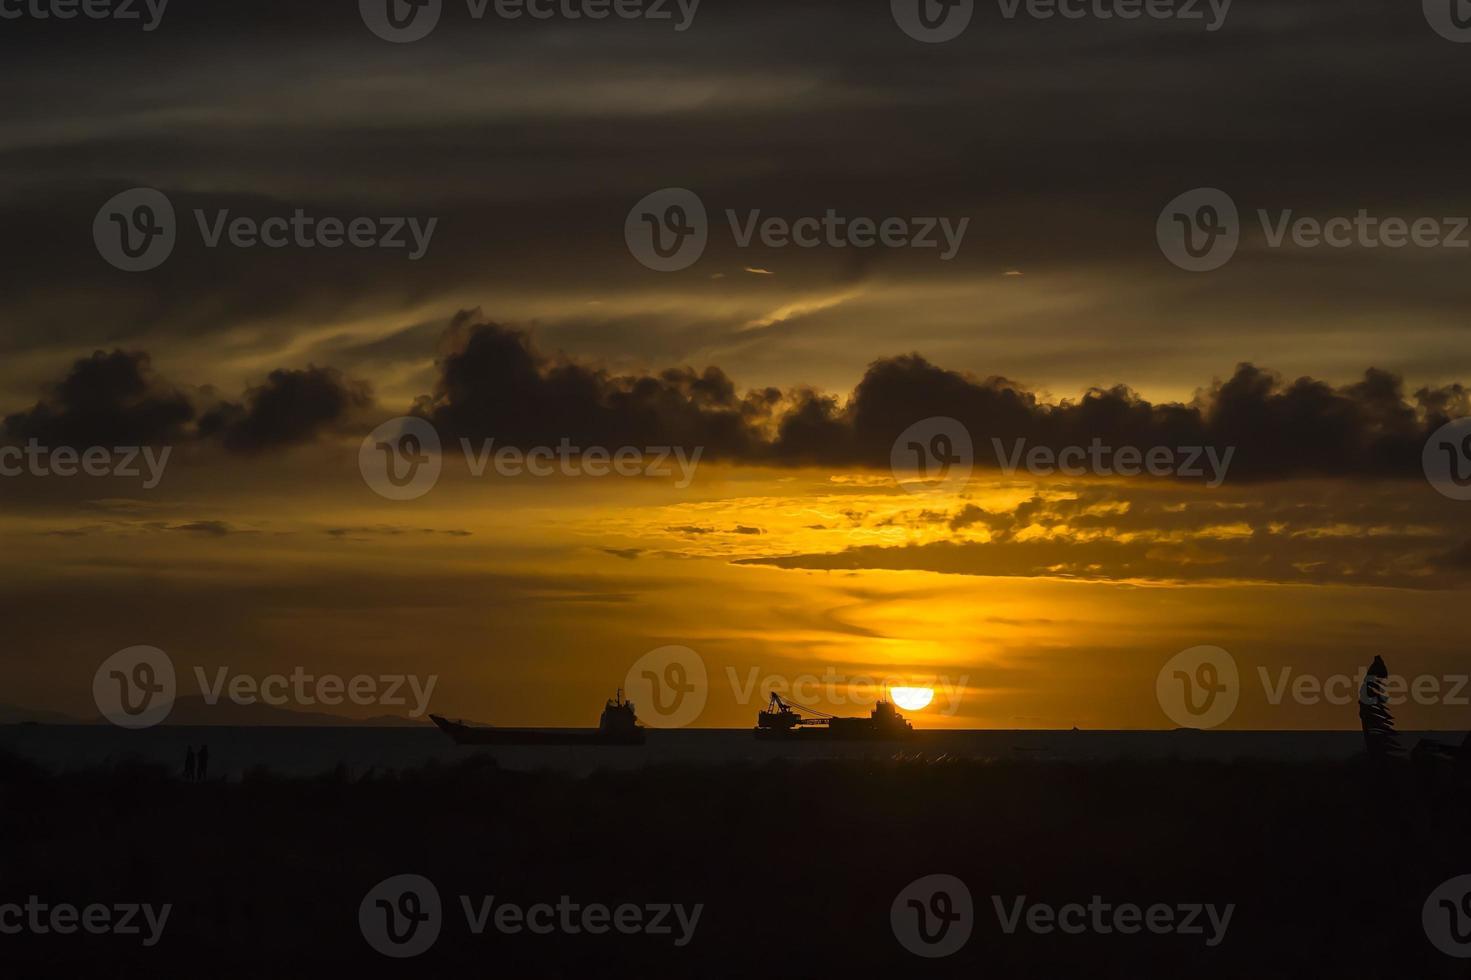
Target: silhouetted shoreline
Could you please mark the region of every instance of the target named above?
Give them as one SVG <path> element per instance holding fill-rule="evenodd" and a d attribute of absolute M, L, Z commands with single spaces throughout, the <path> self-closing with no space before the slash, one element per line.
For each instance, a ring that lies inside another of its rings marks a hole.
<path fill-rule="evenodd" d="M 345 766 L 351 773 L 451 763 L 487 754 L 504 768 L 531 771 L 544 769 L 585 774 L 601 769 L 624 770 L 667 764 L 720 764 L 884 758 L 900 753 L 930 758 L 1015 759 L 1035 761 L 1147 760 L 1151 759 L 1344 761 L 1363 752 L 1363 737 L 1359 731 L 1296 732 L 1166 731 L 919 731 L 903 742 L 801 744 L 757 741 L 747 729 L 650 730 L 647 744 L 638 747 L 558 746 L 461 747 L 432 727 L 377 727 L 163 726 L 139 731 L 124 731 L 111 726 L 30 726 L 0 726 L 0 748 L 57 769 L 87 768 L 130 758 L 171 767 L 182 763 L 187 745 L 211 744 L 215 772 L 233 779 L 258 766 L 290 776 L 311 776 Z M 1409 744 L 1424 736 L 1459 745 L 1461 733 L 1404 733 Z"/>
<path fill-rule="evenodd" d="M 116 942 L 121 937 L 20 937 L 6 944 L 23 976 L 84 975 L 104 956 L 120 977 L 157 975 L 207 963 L 212 976 L 263 976 L 290 962 L 292 974 L 405 975 L 368 947 L 358 929 L 357 908 L 367 890 L 392 874 L 415 873 L 435 881 L 454 917 L 460 895 L 539 901 L 701 903 L 704 911 L 692 941 L 682 948 L 649 935 L 479 936 L 447 926 L 434 948 L 412 962 L 414 974 L 446 970 L 524 977 L 593 975 L 611 961 L 646 976 L 752 976 L 779 958 L 782 975 L 1059 977 L 1152 975 L 1454 977 L 1457 964 L 1426 944 L 1419 906 L 1434 885 L 1471 866 L 1466 787 L 1424 785 L 1413 767 L 1382 767 L 1361 756 L 1339 762 L 932 760 L 919 759 L 659 765 L 628 772 L 515 772 L 480 754 L 452 764 L 291 778 L 256 768 L 235 779 L 186 784 L 175 769 L 129 761 L 57 774 L 5 752 L 0 758 L 3 901 L 37 892 L 73 901 L 151 901 L 175 906 L 165 937 L 151 950 Z M 992 895 L 1083 902 L 1103 892 L 1113 901 L 1234 903 L 1237 911 L 1224 941 L 1211 949 L 1189 937 L 1004 933 L 992 912 Z M 937 872 L 965 880 L 976 899 L 976 932 L 964 949 L 943 961 L 920 961 L 898 945 L 889 927 L 889 905 L 906 883 Z"/>

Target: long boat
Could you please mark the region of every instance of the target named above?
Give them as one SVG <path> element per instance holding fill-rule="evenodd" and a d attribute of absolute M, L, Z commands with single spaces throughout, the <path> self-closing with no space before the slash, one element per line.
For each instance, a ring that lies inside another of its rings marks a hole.
<path fill-rule="evenodd" d="M 627 746 L 643 745 L 645 738 L 645 729 L 638 725 L 633 703 L 625 699 L 621 688 L 615 697 L 607 701 L 597 729 L 511 728 L 471 724 L 430 714 L 433 723 L 460 745 L 582 745 Z"/>

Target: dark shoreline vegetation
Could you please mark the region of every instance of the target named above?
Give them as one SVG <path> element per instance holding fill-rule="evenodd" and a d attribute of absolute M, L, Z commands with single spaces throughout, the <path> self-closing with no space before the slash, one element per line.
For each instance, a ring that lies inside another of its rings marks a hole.
<path fill-rule="evenodd" d="M 1471 792 L 1451 768 L 1357 759 L 1340 763 L 870 761 L 669 766 L 584 776 L 506 771 L 485 756 L 402 771 L 287 778 L 257 768 L 238 780 L 188 784 L 164 768 L 130 761 L 57 774 L 0 752 L 0 901 L 173 903 L 167 930 L 157 946 L 145 950 L 136 936 L 3 936 L 9 976 L 305 976 L 328 968 L 336 975 L 428 976 L 443 970 L 473 976 L 973 976 L 1466 977 L 1468 965 L 1435 951 L 1421 929 L 1421 904 L 1442 880 L 1471 871 Z M 514 902 L 703 903 L 693 941 L 677 949 L 671 936 L 470 934 L 460 895 Z M 1203 936 L 1004 934 L 991 896 L 1050 902 L 1235 903 L 1225 941 L 1209 949 Z M 976 929 L 965 949 L 946 959 L 926 962 L 901 949 L 889 927 L 889 905 L 908 882 L 935 872 L 956 875 L 968 884 L 976 907 Z M 444 900 L 445 927 L 433 948 L 413 960 L 389 961 L 367 947 L 357 925 L 358 904 L 376 882 L 406 872 L 431 878 Z"/>

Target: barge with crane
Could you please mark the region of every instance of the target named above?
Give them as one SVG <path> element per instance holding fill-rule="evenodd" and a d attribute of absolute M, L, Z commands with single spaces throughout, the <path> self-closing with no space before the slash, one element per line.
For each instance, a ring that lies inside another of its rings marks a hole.
<path fill-rule="evenodd" d="M 901 740 L 913 735 L 913 728 L 886 698 L 878 699 L 869 718 L 842 717 L 787 701 L 773 690 L 766 710 L 760 712 L 754 734 L 759 739 L 789 739 L 802 741 L 826 739 L 857 741 Z"/>

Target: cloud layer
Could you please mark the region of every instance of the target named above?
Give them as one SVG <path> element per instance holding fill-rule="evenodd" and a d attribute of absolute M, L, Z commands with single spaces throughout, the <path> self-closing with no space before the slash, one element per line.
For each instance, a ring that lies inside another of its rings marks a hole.
<path fill-rule="evenodd" d="M 63 380 L 49 386 L 32 408 L 6 416 L 2 434 L 14 443 L 33 440 L 47 447 L 133 446 L 217 441 L 231 452 L 250 453 L 309 442 L 372 405 L 372 392 L 365 383 L 348 379 L 335 369 L 310 366 L 303 370 L 274 370 L 263 384 L 249 388 L 240 403 L 216 401 L 210 388 L 187 392 L 154 375 L 147 353 L 116 350 L 78 359 Z"/>
<path fill-rule="evenodd" d="M 936 366 L 917 353 L 875 359 L 846 400 L 807 389 L 738 391 L 733 381 L 717 367 L 619 375 L 563 357 L 539 353 L 527 335 L 465 316 L 451 329 L 436 391 L 416 407 L 446 434 L 526 447 L 568 440 L 577 446 L 703 446 L 707 458 L 759 463 L 887 467 L 895 441 L 910 426 L 931 418 L 955 418 L 970 432 L 978 465 L 997 465 L 993 439 L 1010 449 L 1018 440 L 1055 449 L 1098 442 L 1111 447 L 1235 447 L 1231 473 L 1236 478 L 1347 477 L 1419 477 L 1424 441 L 1442 423 L 1468 413 L 1468 393 L 1460 384 L 1407 392 L 1400 377 L 1372 367 L 1356 382 L 1338 387 L 1306 377 L 1288 381 L 1252 364 L 1240 364 L 1229 378 L 1202 387 L 1190 404 L 1154 404 L 1121 385 L 1093 388 L 1077 399 L 1047 402 L 1037 393 L 1001 377 L 980 378 Z"/>
<path fill-rule="evenodd" d="M 443 337 L 436 388 L 410 409 L 433 422 L 445 438 L 494 439 L 502 446 L 679 447 L 702 450 L 703 459 L 755 464 L 887 468 L 895 442 L 910 426 L 935 418 L 957 419 L 972 439 L 976 466 L 997 467 L 1020 446 L 1061 450 L 1070 446 L 1232 450 L 1230 478 L 1252 480 L 1297 478 L 1418 478 L 1425 441 L 1444 422 L 1471 413 L 1471 398 L 1461 384 L 1407 391 L 1400 377 L 1371 367 L 1353 384 L 1335 386 L 1306 377 L 1289 381 L 1252 364 L 1240 364 L 1227 379 L 1202 386 L 1190 403 L 1151 403 L 1123 385 L 1091 388 L 1079 398 L 1054 401 L 1002 377 L 981 378 L 937 366 L 917 353 L 878 358 L 845 399 L 809 388 L 740 390 L 719 366 L 623 374 L 539 350 L 530 336 L 463 313 Z M 155 376 L 147 353 L 116 350 L 83 357 L 30 408 L 4 418 L 4 436 L 53 446 L 134 445 L 200 441 L 243 455 L 283 449 L 367 424 L 375 402 L 369 385 L 328 366 L 275 370 L 236 401 L 220 400 L 209 386 L 184 389 Z"/>

